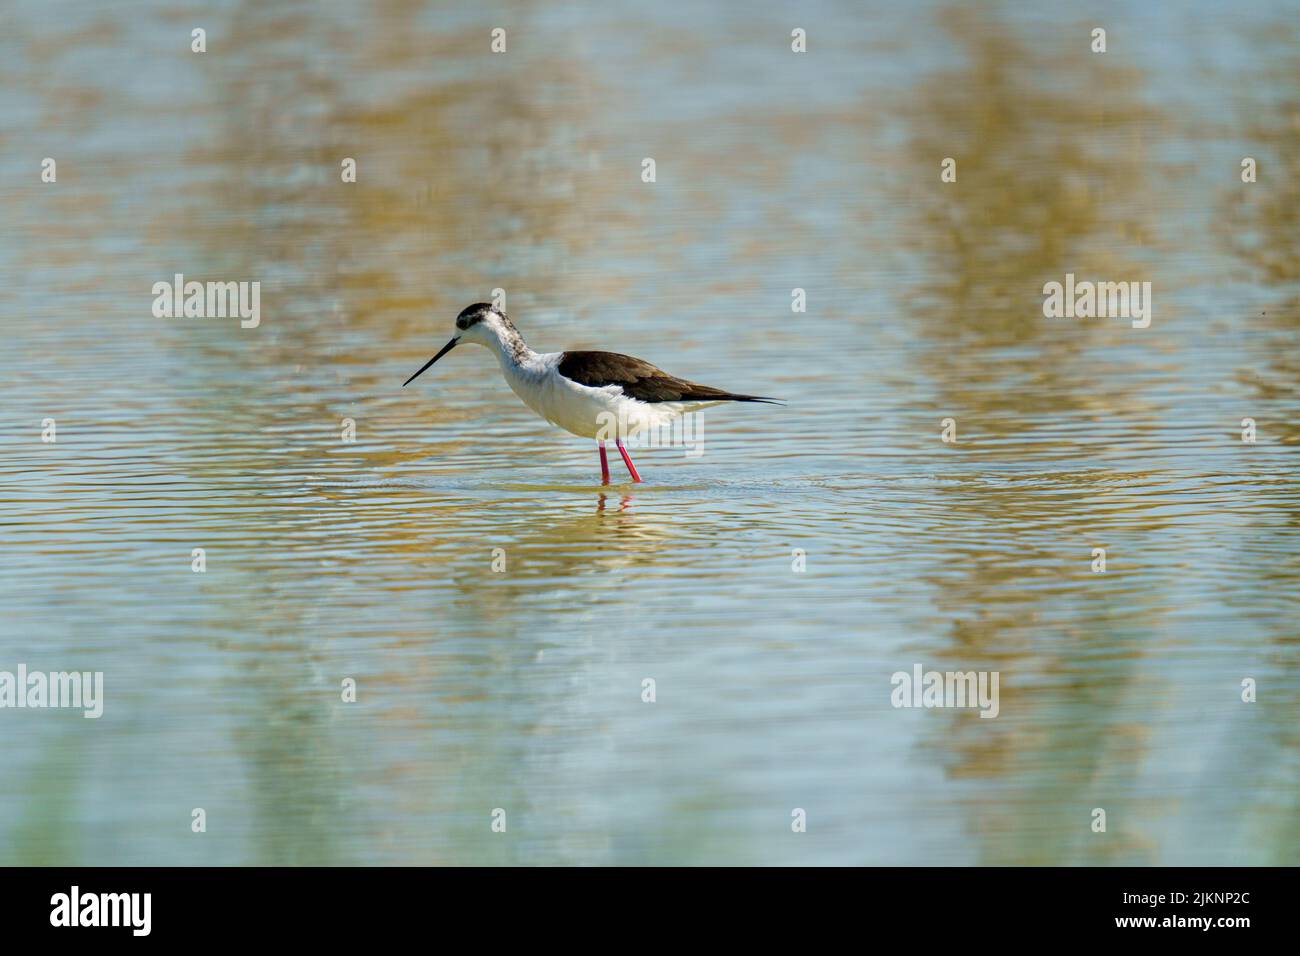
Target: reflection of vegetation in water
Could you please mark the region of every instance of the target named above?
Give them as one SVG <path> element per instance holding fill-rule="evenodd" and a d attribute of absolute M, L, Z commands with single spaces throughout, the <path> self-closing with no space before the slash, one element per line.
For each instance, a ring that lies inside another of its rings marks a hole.
<path fill-rule="evenodd" d="M 1020 40 L 1011 20 L 951 8 L 941 18 L 959 51 L 961 65 L 944 69 L 923 83 L 909 104 L 910 154 L 921 181 L 912 200 L 917 225 L 907 231 L 933 263 L 910 308 L 919 332 L 934 345 L 917 365 L 930 376 L 944 409 L 978 425 L 982 433 L 1022 432 L 1034 416 L 1121 415 L 1115 395 L 1095 386 L 1111 369 L 1086 348 L 1106 333 L 1098 323 L 1064 330 L 1042 316 L 1042 286 L 1066 273 L 1122 280 L 1150 278 L 1149 267 L 1137 265 L 1149 237 L 1133 202 L 1148 173 L 1143 128 L 1151 114 L 1140 102 L 1139 76 L 1108 61 L 1102 69 L 1085 46 L 1062 36 L 1058 49 Z M 1102 608 L 1076 601 L 1057 607 L 1034 583 L 1060 560 L 1050 543 L 1064 538 L 1085 541 L 1107 496 L 1106 472 L 1088 468 L 1070 477 L 1074 492 L 1027 498 L 1015 482 L 973 482 L 953 494 L 953 504 L 973 526 L 987 529 L 987 549 L 973 546 L 959 566 L 933 576 L 939 618 L 956 619 L 936 668 L 1001 670 L 1002 716 L 989 722 L 971 714 L 944 715 L 942 737 L 930 740 L 954 779 L 1016 782 L 1016 792 L 973 804 L 971 830 L 982 835 L 984 863 L 1145 860 L 1129 840 L 1116 858 L 1116 842 L 1087 844 L 1088 811 L 1103 794 L 1113 813 L 1138 767 L 1142 738 L 1121 731 L 1139 651 L 1121 636 Z M 1125 629 L 1146 634 L 1159 623 L 1155 616 L 1144 622 L 1141 602 L 1126 608 Z M 1048 693 L 1018 684 L 1018 676 L 1043 672 L 1064 677 Z M 1110 648 L 1105 673 L 1077 671 L 1076 659 Z M 957 159 L 957 183 L 939 183 L 939 163 L 944 156 Z M 1021 443 L 999 453 L 1023 461 L 1034 451 Z"/>
<path fill-rule="evenodd" d="M 1255 40 L 1268 55 L 1260 56 L 1265 69 L 1242 84 L 1242 114 L 1248 118 L 1240 131 L 1241 153 L 1257 160 L 1255 183 L 1241 183 L 1239 167 L 1230 186 L 1224 190 L 1217 221 L 1221 242 L 1237 257 L 1249 279 L 1277 293 L 1263 313 L 1247 317 L 1252 330 L 1275 338 L 1263 366 L 1243 368 L 1238 377 L 1253 389 L 1266 408 L 1277 407 L 1282 414 L 1269 415 L 1266 428 L 1277 440 L 1290 445 L 1300 444 L 1300 349 L 1295 348 L 1300 329 L 1300 232 L 1297 222 L 1300 197 L 1300 56 L 1295 53 L 1300 36 L 1294 26 L 1278 24 L 1276 30 Z"/>
<path fill-rule="evenodd" d="M 440 75 L 438 82 L 393 83 L 382 98 L 351 78 L 377 75 L 418 77 L 430 62 L 466 59 L 479 41 L 478 31 L 451 35 L 425 26 L 418 5 L 394 4 L 346 41 L 320 34 L 329 24 L 307 14 L 274 14 L 287 23 L 270 32 L 262 5 L 248 4 L 247 16 L 232 18 L 229 48 L 254 65 L 276 61 L 275 74 L 213 66 L 211 78 L 231 134 L 191 156 L 191 162 L 214 164 L 211 190 L 194 198 L 195 207 L 224 211 L 199 236 L 213 257 L 237 249 L 248 269 L 278 263 L 280 271 L 309 285 L 277 288 L 286 305 L 340 299 L 341 313 L 312 311 L 295 324 L 293 343 L 270 342 L 264 360 L 302 362 L 303 347 L 325 349 L 363 328 L 385 343 L 428 328 L 430 305 L 442 305 L 453 314 L 465 303 L 454 297 L 472 287 L 482 299 L 507 275 L 517 276 L 522 263 L 467 255 L 487 234 L 502 239 L 502 252 L 522 239 L 537 245 L 584 234 L 573 226 L 576 166 L 566 160 L 583 145 L 571 140 L 587 109 L 588 79 L 558 52 L 547 58 L 517 50 L 485 84 L 474 69 Z M 340 183 L 340 161 L 346 155 L 359 163 L 356 184 Z M 286 31 L 299 39 L 288 50 L 277 38 Z M 344 60 L 349 70 L 320 55 L 321 48 Z M 317 267 L 322 260 L 336 266 L 323 276 Z M 286 213 L 267 222 L 267 209 Z M 549 269 L 527 283 L 555 274 Z"/>
<path fill-rule="evenodd" d="M 511 68 L 531 54 L 518 50 L 483 84 L 479 70 L 443 70 L 437 82 L 416 80 L 434 64 L 465 59 L 480 37 L 445 32 L 415 4 L 392 4 L 353 35 L 340 38 L 338 20 L 249 4 L 224 24 L 225 59 L 199 61 L 223 124 L 185 157 L 190 179 L 207 185 L 178 198 L 205 227 L 185 233 L 186 257 L 218 275 L 261 278 L 267 320 L 254 351 L 223 339 L 192 336 L 175 342 L 177 348 L 206 350 L 194 363 L 216 371 L 211 381 L 240 380 L 239 415 L 245 442 L 226 443 L 223 455 L 184 463 L 202 479 L 233 471 L 261 476 L 280 437 L 261 437 L 274 428 L 300 435 L 303 422 L 337 422 L 340 391 L 364 398 L 397 385 L 374 377 L 396 342 L 418 341 L 443 330 L 431 308 L 459 309 L 468 288 L 481 300 L 497 285 L 544 288 L 556 275 L 539 256 L 497 262 L 464 254 L 491 234 L 514 250 L 523 236 L 538 250 L 577 236 L 572 132 L 583 114 L 586 78 L 558 52 L 534 57 L 528 69 Z M 234 737 L 248 767 L 255 846 L 264 862 L 338 863 L 356 825 L 357 774 L 368 756 L 347 729 L 322 719 L 322 701 L 284 698 L 284 689 L 302 686 L 302 670 L 328 649 L 315 646 L 311 621 L 284 621 L 281 594 L 262 579 L 241 584 L 251 591 L 241 625 L 293 637 L 291 650 L 262 650 L 258 669 L 232 678 L 254 686 L 259 707 Z M 473 511 L 430 503 L 427 493 L 389 490 L 378 505 L 361 495 L 324 487 L 317 502 L 274 497 L 246 513 L 243 541 L 290 538 L 305 542 L 291 557 L 295 574 L 307 574 L 315 550 L 345 542 L 365 557 L 337 548 L 360 575 L 366 563 L 391 552 L 418 561 L 473 522 Z M 520 589 L 465 588 L 461 605 L 443 605 L 422 639 L 427 647 L 447 617 L 458 617 L 447 629 L 514 629 L 510 596 Z M 406 807 L 414 817 L 455 804 L 458 791 L 501 759 L 499 746 L 437 756 L 432 782 L 447 781 Z M 478 675 L 473 654 L 442 659 L 446 674 L 423 673 L 424 680 L 492 684 L 508 695 L 510 674 Z M 277 468 L 333 472 L 339 465 L 320 456 L 330 443 L 289 438 L 303 454 L 273 461 Z M 347 411 L 374 429 L 431 413 L 427 402 Z M 519 731 L 461 711 L 478 740 L 515 740 Z M 196 421 L 232 403 L 232 396 L 186 390 Z M 381 440 L 373 451 L 347 450 L 363 469 L 405 457 Z M 404 694 L 407 675 L 372 676 L 388 694 Z M 357 183 L 344 185 L 338 176 L 343 156 L 358 160 Z M 407 516 L 395 521 L 391 494 L 412 498 Z M 255 557 L 243 566 L 250 579 L 275 572 Z M 382 97 L 365 84 L 372 75 L 389 78 Z M 171 209 L 155 228 L 185 220 Z M 323 593 L 333 603 L 342 601 L 333 582 Z M 399 773 L 401 761 L 389 761 L 378 772 Z M 348 389 L 320 387 L 345 377 Z M 314 387 L 296 386 L 305 369 Z"/>
<path fill-rule="evenodd" d="M 362 755 L 334 749 L 341 739 L 323 722 L 330 712 L 319 696 L 309 697 L 303 690 L 301 658 L 280 652 L 264 654 L 255 671 L 238 676 L 254 690 L 244 698 L 255 702 L 255 713 L 244 715 L 246 724 L 233 732 L 234 747 L 242 754 L 251 794 L 251 844 L 261 865 L 326 865 L 349 862 L 342 852 L 358 827 L 357 817 L 363 806 L 355 797 L 359 767 L 350 765 Z"/>
<path fill-rule="evenodd" d="M 80 804 L 85 788 L 83 777 L 85 735 L 79 725 L 70 732 L 47 740 L 41 749 L 39 761 L 30 770 L 25 766 L 22 778 L 23 811 L 2 834 L 7 838 L 0 841 L 0 865 L 11 866 L 82 865 L 81 849 L 84 844 L 80 822 Z M 11 805 L 12 797 L 6 797 L 4 803 Z M 16 733 L 17 729 L 8 729 L 6 733 Z"/>
<path fill-rule="evenodd" d="M 747 801 L 715 779 L 703 786 L 693 787 L 690 797 L 673 797 L 662 793 L 663 802 L 657 805 L 652 829 L 648 826 L 642 829 L 620 828 L 617 837 L 613 842 L 611 864 L 623 866 L 748 866 L 760 862 L 755 853 L 755 831 L 746 826 L 746 821 L 737 821 L 723 808 L 747 805 Z"/>
<path fill-rule="evenodd" d="M 193 277 L 261 280 L 264 324 L 254 335 L 214 322 L 195 323 L 159 342 L 171 362 L 206 374 L 180 377 L 173 401 L 197 429 L 216 415 L 241 425 L 225 431 L 218 455 L 184 458 L 176 464 L 196 479 L 263 473 L 272 460 L 279 470 L 328 471 L 390 467 L 430 452 L 410 435 L 449 414 L 444 406 L 399 391 L 390 371 L 396 348 L 437 340 L 466 300 L 487 299 L 497 286 L 514 295 L 551 295 L 587 236 L 575 198 L 600 185 L 581 161 L 592 83 L 561 47 L 516 51 L 492 64 L 492 82 L 483 82 L 477 30 L 450 32 L 419 4 L 393 3 L 349 33 L 343 13 L 325 16 L 248 2 L 220 25 L 222 56 L 196 57 L 190 68 L 201 72 L 207 135 L 191 140 L 171 171 L 187 188 L 155 193 L 144 231 Z M 344 415 L 362 424 L 363 440 L 343 450 L 332 440 Z M 344 157 L 357 160 L 357 182 L 342 183 L 339 165 Z M 417 345 L 410 362 L 423 361 L 425 346 Z M 126 175 L 143 182 L 145 171 L 133 167 Z M 522 28 L 530 14 L 520 10 L 514 22 Z M 425 76 L 437 64 L 436 82 Z"/>
<path fill-rule="evenodd" d="M 1271 440 L 1292 447 L 1300 444 L 1300 290 L 1300 230 L 1296 222 L 1300 203 L 1300 53 L 1300 31 L 1291 23 L 1279 23 L 1251 38 L 1259 52 L 1259 72 L 1240 78 L 1241 154 L 1257 160 L 1256 182 L 1242 183 L 1239 166 L 1220 200 L 1216 221 L 1220 240 L 1239 261 L 1247 278 L 1267 291 L 1263 313 L 1244 317 L 1253 337 L 1264 337 L 1265 344 L 1255 352 L 1262 360 L 1242 368 L 1236 377 L 1254 394 L 1248 413 Z M 1300 765 L 1284 756 L 1300 753 L 1300 733 L 1294 720 L 1294 694 L 1284 704 L 1262 691 L 1257 710 L 1237 717 L 1235 730 L 1251 744 L 1226 750 L 1211 766 L 1215 772 L 1226 770 L 1244 785 L 1232 791 L 1233 800 L 1221 799 L 1220 817 L 1242 821 L 1236 828 L 1242 848 L 1263 847 L 1273 856 L 1262 861 L 1282 866 L 1294 863 L 1294 849 L 1300 842 Z M 1300 578 L 1300 554 L 1286 542 L 1263 551 L 1238 546 L 1239 560 L 1270 595 L 1290 593 Z M 1272 682 L 1276 689 L 1300 682 L 1299 644 L 1288 616 L 1282 616 L 1265 654 L 1278 671 Z M 1300 510 L 1294 495 L 1278 493 L 1271 513 L 1263 513 L 1255 524 L 1257 538 L 1295 534 L 1300 527 Z M 1220 781 L 1206 779 L 1207 789 Z"/>
<path fill-rule="evenodd" d="M 915 289 L 908 311 L 919 332 L 936 344 L 923 361 L 948 407 L 987 414 L 982 426 L 997 430 L 1000 419 L 1092 407 L 1099 400 L 1094 368 L 1077 368 L 1084 336 L 1065 334 L 1042 315 L 1043 284 L 1071 272 L 1123 280 L 1139 278 L 1134 255 L 1149 237 L 1131 199 L 1140 194 L 1148 164 L 1142 131 L 1151 114 L 1138 100 L 1139 76 L 1110 62 L 1102 69 L 1087 47 L 1062 36 L 1056 49 L 1021 40 L 1009 19 L 953 8 L 940 17 L 960 56 L 960 65 L 942 70 L 920 84 L 906 104 L 913 187 L 908 199 L 916 223 L 904 233 L 930 262 L 924 286 Z M 939 182 L 940 160 L 957 159 L 957 182 Z M 1020 346 L 1015 353 L 987 351 Z M 1000 388 L 985 387 L 996 376 Z"/>
<path fill-rule="evenodd" d="M 1232 186 L 1228 188 L 1217 219 L 1225 245 L 1244 262 L 1255 280 L 1274 286 L 1300 281 L 1300 235 L 1295 216 L 1300 207 L 1300 54 L 1296 53 L 1300 32 L 1291 24 L 1278 24 L 1266 34 L 1254 37 L 1263 69 L 1240 78 L 1241 112 L 1246 119 L 1239 135 L 1241 158 L 1249 156 L 1257 160 L 1256 183 L 1240 182 L 1240 168 L 1236 169 Z"/>
<path fill-rule="evenodd" d="M 937 621 L 952 620 L 946 644 L 925 661 L 940 670 L 991 670 L 1001 672 L 999 718 L 983 720 L 973 711 L 941 715 L 941 731 L 925 743 L 955 781 L 989 781 L 998 791 L 992 799 L 971 801 L 972 830 L 984 836 L 982 863 L 1147 862 L 1132 839 L 1089 842 L 1076 839 L 1087 830 L 1087 810 L 1100 804 L 1115 816 L 1110 830 L 1122 829 L 1128 793 L 1145 753 L 1144 721 L 1134 714 L 1147 706 L 1135 686 L 1145 637 L 1159 632 L 1165 619 L 1158 591 L 1145 598 L 1126 594 L 1118 608 L 1110 606 L 1106 580 L 1077 580 L 1074 589 L 1095 588 L 1095 598 L 1065 597 L 1060 586 L 1043 588 L 1045 578 L 1071 575 L 1058 553 L 1037 541 L 1067 540 L 1042 528 L 1042 514 L 1008 509 L 1004 493 L 993 489 L 984 494 L 965 494 L 959 507 L 974 511 L 969 520 L 990 529 L 982 554 L 971 554 L 950 572 L 932 576 Z M 1088 540 L 1087 488 L 1064 520 L 1077 526 L 1076 540 Z M 1087 550 L 1082 550 L 1077 573 L 1087 574 Z M 1080 801 L 1098 801 L 1081 808 Z"/>

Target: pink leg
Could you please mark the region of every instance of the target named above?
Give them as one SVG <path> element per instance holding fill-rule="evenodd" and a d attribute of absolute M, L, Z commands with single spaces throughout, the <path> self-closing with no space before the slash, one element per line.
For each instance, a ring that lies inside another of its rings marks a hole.
<path fill-rule="evenodd" d="M 605 442 L 599 440 L 598 445 L 602 475 L 602 484 L 610 484 L 610 475 L 607 458 Z"/>
<path fill-rule="evenodd" d="M 620 437 L 616 441 L 616 445 L 634 482 L 641 483 L 642 481 Z"/>

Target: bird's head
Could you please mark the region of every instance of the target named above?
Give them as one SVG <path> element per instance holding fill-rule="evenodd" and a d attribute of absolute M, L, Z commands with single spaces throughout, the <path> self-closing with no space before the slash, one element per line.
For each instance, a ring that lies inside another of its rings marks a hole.
<path fill-rule="evenodd" d="M 476 344 L 493 347 L 517 334 L 507 315 L 488 303 L 476 303 L 464 309 L 456 318 L 453 337 L 440 351 L 405 382 L 404 386 L 412 381 L 458 344 Z"/>

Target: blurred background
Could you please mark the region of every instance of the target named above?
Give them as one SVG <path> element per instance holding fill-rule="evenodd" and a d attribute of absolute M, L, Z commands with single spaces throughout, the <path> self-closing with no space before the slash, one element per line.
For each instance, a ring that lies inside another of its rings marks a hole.
<path fill-rule="evenodd" d="M 0 710 L 0 863 L 26 864 L 1280 864 L 1299 857 L 1300 261 L 1300 68 L 1297 2 L 920 3 L 92 2 L 8 0 L 0 20 L 0 669 L 103 670 L 106 712 Z M 456 312 L 497 289 L 535 349 L 602 348 L 637 354 L 681 376 L 790 402 L 707 410 L 703 457 L 657 448 L 636 455 L 645 485 L 601 488 L 593 445 L 540 422 L 508 391 L 487 351 L 459 349 L 406 390 L 399 385 L 446 341 Z M 1001 715 L 890 707 L 890 674 L 913 667 L 1000 671 Z M 1044 319 L 1042 286 L 1069 271 L 1084 279 L 1152 282 L 1154 315 L 1146 331 L 1119 319 Z M 153 282 L 260 280 L 262 323 L 153 317 Z M 491 28 L 507 29 L 507 53 L 489 53 Z M 939 182 L 942 158 L 958 159 L 958 182 Z M 1240 182 L 1244 156 L 1258 160 L 1258 183 Z M 42 158 L 57 159 L 57 184 L 40 182 Z M 1107 548 L 1108 572 L 1091 573 L 1092 548 Z M 1107 53 L 1090 51 L 1092 28 L 1107 29 Z M 357 182 L 340 182 L 342 158 L 357 159 Z M 791 313 L 791 289 L 807 290 L 807 313 Z M 1242 418 L 1257 419 L 1258 442 L 1241 442 Z M 207 30 L 207 53 L 189 51 L 194 27 Z M 1107 809 L 1107 833 L 1091 832 L 1093 807 Z M 808 53 L 791 53 L 793 28 L 806 29 Z M 40 442 L 43 419 L 57 420 L 57 444 Z M 1258 681 L 1258 703 L 1240 701 L 1245 677 Z M 807 810 L 807 833 L 790 832 L 794 807 Z M 357 680 L 357 703 L 340 701 L 342 679 Z M 490 832 L 492 809 L 507 811 L 507 833 Z M 641 182 L 642 158 L 656 159 L 657 183 Z M 950 415 L 960 442 L 938 440 Z"/>

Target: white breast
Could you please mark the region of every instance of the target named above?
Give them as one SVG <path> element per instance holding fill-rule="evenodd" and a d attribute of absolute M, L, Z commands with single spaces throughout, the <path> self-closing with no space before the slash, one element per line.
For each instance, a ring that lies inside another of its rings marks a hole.
<path fill-rule="evenodd" d="M 503 373 L 510 387 L 524 403 L 546 420 L 578 436 L 604 439 L 627 438 L 647 428 L 663 425 L 696 403 L 646 403 L 627 398 L 618 386 L 595 388 L 578 384 L 560 375 L 557 367 L 564 353 L 549 353 L 536 356 L 536 360 L 518 364 L 502 362 Z"/>

